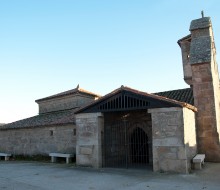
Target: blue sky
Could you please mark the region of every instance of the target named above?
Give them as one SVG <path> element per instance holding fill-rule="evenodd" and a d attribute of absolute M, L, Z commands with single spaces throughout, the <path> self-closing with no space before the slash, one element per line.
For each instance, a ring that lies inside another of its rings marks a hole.
<path fill-rule="evenodd" d="M 145 0 L 6 0 L 0 0 L 0 84 L 1 88 L 0 109 L 0 123 L 6 123 L 25 118 L 38 114 L 38 107 L 34 100 L 75 88 L 78 84 L 85 89 L 103 95 L 123 85 L 147 92 L 156 92 L 184 88 L 188 87 L 183 80 L 181 52 L 177 44 L 177 40 L 189 34 L 190 21 L 201 17 L 201 10 L 205 11 L 205 16 L 211 16 L 214 30 L 217 52 L 220 47 L 220 0 L 159 0 L 155 1 Z M 219 63 L 219 54 L 216 59 Z"/>

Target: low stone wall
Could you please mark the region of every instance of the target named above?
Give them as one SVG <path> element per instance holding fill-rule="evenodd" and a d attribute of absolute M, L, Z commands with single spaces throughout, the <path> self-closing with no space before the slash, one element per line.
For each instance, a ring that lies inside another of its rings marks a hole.
<path fill-rule="evenodd" d="M 184 173 L 188 173 L 190 168 L 190 160 L 192 157 L 193 152 L 189 146 L 191 144 L 195 145 L 196 138 L 195 133 L 195 120 L 193 120 L 194 116 L 194 112 L 185 108 L 160 108 L 156 109 L 150 109 L 148 112 L 152 114 L 153 146 L 153 167 L 154 171 L 173 172 Z M 187 132 L 194 131 L 192 135 Z M 194 148 L 195 153 L 196 151 L 195 147 L 191 147 Z"/>
<path fill-rule="evenodd" d="M 47 155 L 51 152 L 70 153 L 75 153 L 76 143 L 76 138 L 74 129 L 76 128 L 75 125 L 66 125 L 62 126 L 54 126 L 42 127 L 30 128 L 8 129 L 0 130 L 0 152 L 10 153 L 14 155 Z"/>

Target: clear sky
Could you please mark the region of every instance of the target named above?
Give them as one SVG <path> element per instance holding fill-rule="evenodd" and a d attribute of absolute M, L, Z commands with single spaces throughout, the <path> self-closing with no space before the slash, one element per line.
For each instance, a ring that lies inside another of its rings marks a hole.
<path fill-rule="evenodd" d="M 188 87 L 183 80 L 181 53 L 177 40 L 189 34 L 190 21 L 201 17 L 201 10 L 204 10 L 205 16 L 210 16 L 212 20 L 217 50 L 220 50 L 220 0 L 215 0 L 0 0 L 0 108 L 0 123 L 8 123 L 38 114 L 38 107 L 34 100 L 75 88 L 79 84 L 81 88 L 103 95 L 123 85 L 147 92 L 156 92 L 184 88 Z M 216 61 L 220 61 L 219 54 Z"/>

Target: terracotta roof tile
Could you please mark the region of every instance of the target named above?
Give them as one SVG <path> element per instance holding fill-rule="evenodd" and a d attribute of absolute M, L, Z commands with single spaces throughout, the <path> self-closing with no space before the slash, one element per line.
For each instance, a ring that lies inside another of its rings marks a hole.
<path fill-rule="evenodd" d="M 186 107 L 193 110 L 193 111 L 197 111 L 197 109 L 198 108 L 194 107 L 194 104 L 190 104 L 187 100 L 191 100 L 192 96 L 193 98 L 192 91 L 190 90 L 186 91 L 189 93 L 184 93 L 186 92 L 185 89 L 179 90 L 168 91 L 166 92 L 171 92 L 170 94 L 174 95 L 172 96 L 164 96 L 169 93 L 165 93 L 162 95 L 163 92 L 159 93 L 148 93 L 135 90 L 128 87 L 125 87 L 129 90 L 140 94 L 149 96 L 153 98 L 155 98 L 161 100 L 167 101 L 178 105 L 181 105 L 182 107 Z M 184 94 L 185 94 L 187 98 L 185 98 Z M 189 94 L 189 98 L 188 96 Z M 177 96 L 174 96 L 175 95 Z"/>
<path fill-rule="evenodd" d="M 182 102 L 188 103 L 189 104 L 194 105 L 193 90 L 190 88 L 185 88 L 187 89 L 182 89 L 167 91 L 155 93 L 153 94 L 169 98 L 170 99 L 176 100 Z"/>
<path fill-rule="evenodd" d="M 65 110 L 63 111 L 53 112 L 49 113 L 41 114 L 25 119 L 21 120 L 11 123 L 4 125 L 0 127 L 0 130 L 8 129 L 23 128 L 28 128 L 45 126 L 56 125 L 71 124 L 75 124 L 75 116 L 74 114 L 77 109 L 73 109 L 69 110 Z"/>
<path fill-rule="evenodd" d="M 183 107 L 187 107 L 192 110 L 196 112 L 196 108 L 192 105 L 194 105 L 193 92 L 191 88 L 182 89 L 169 91 L 155 93 L 153 94 L 140 91 L 127 87 L 121 86 L 123 87 L 119 88 L 104 96 L 84 107 L 81 109 L 76 108 L 74 109 L 53 112 L 42 114 L 25 119 L 17 121 L 12 123 L 6 124 L 0 127 L 0 130 L 2 130 L 20 128 L 25 128 L 38 127 L 56 125 L 70 124 L 75 124 L 75 113 L 82 110 L 86 109 L 86 108 L 96 104 L 97 103 L 114 95 L 123 90 L 125 90 L 138 94 L 145 96 L 151 97 L 156 99 L 165 101 L 170 102 Z"/>

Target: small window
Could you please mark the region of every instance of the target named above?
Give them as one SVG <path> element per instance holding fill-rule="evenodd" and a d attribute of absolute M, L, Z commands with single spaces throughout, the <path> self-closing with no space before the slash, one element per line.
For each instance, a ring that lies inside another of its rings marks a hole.
<path fill-rule="evenodd" d="M 76 136 L 76 129 L 74 129 L 73 132 L 74 136 Z"/>
<path fill-rule="evenodd" d="M 50 130 L 50 136 L 53 136 L 53 130 Z"/>

